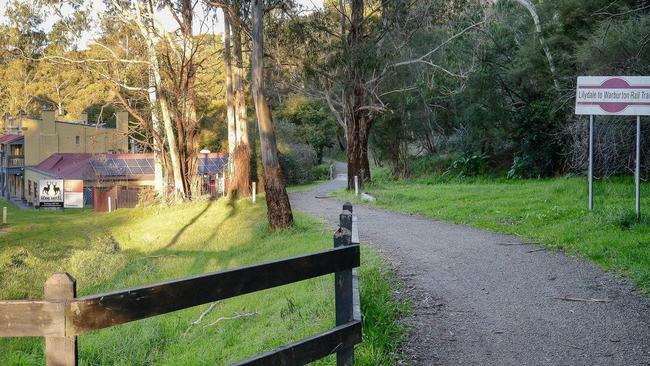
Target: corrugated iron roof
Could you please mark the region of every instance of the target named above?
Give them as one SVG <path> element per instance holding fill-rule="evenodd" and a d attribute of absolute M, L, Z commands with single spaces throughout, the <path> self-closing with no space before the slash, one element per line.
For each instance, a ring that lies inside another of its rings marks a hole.
<path fill-rule="evenodd" d="M 99 179 L 116 180 L 120 179 L 133 180 L 142 180 L 153 179 L 154 171 L 153 154 L 91 154 L 69 153 L 56 153 L 39 164 L 28 168 L 62 179 L 71 179 L 92 180 Z M 227 156 L 220 154 L 199 154 L 199 174 L 212 174 L 222 172 L 227 162 Z"/>
<path fill-rule="evenodd" d="M 1 136 L 0 137 L 0 144 L 8 144 L 23 138 L 23 136 L 22 135 L 12 134 L 5 134 Z"/>

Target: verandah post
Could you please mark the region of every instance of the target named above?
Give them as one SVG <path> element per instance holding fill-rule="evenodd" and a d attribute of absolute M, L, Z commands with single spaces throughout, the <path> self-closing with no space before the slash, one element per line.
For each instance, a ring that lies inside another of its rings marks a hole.
<path fill-rule="evenodd" d="M 338 326 L 346 324 L 354 320 L 353 287 L 353 276 L 352 269 L 349 269 L 335 273 L 335 296 L 336 318 L 336 325 Z M 351 236 L 352 212 L 345 210 L 340 215 L 340 228 L 334 233 L 334 247 L 351 246 Z M 346 347 L 337 351 L 337 366 L 350 366 L 354 364 L 354 347 Z"/>
<path fill-rule="evenodd" d="M 76 366 L 78 357 L 77 340 L 77 336 L 65 336 L 61 337 L 45 337 L 45 354 L 47 366 Z M 74 278 L 67 273 L 55 273 L 45 282 L 44 294 L 46 300 L 55 300 L 66 301 L 75 298 L 76 294 L 76 282 Z M 59 315 L 65 318 L 68 314 L 65 311 Z"/>

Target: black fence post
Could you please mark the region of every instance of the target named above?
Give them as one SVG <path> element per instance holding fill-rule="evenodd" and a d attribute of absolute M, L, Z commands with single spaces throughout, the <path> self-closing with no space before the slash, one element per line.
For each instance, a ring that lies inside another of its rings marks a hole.
<path fill-rule="evenodd" d="M 351 232 L 352 230 L 352 225 L 353 217 L 352 212 L 344 209 L 340 215 L 340 227 L 345 228 L 349 231 Z"/>
<path fill-rule="evenodd" d="M 353 279 L 353 269 L 349 269 L 335 273 L 335 296 L 336 318 L 336 325 L 339 326 L 354 321 L 354 302 Z M 352 215 L 350 211 L 344 210 L 340 215 L 340 228 L 334 233 L 334 246 L 338 247 L 351 245 Z M 337 351 L 337 366 L 350 366 L 354 364 L 354 347 L 346 347 Z"/>

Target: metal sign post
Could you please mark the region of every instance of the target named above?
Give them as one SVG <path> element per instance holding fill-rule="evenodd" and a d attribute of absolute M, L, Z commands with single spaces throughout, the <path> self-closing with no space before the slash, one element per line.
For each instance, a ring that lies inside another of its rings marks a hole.
<path fill-rule="evenodd" d="M 593 146 L 594 124 L 594 116 L 590 114 L 589 127 L 589 144 L 588 151 L 589 149 L 588 166 L 588 208 L 591 212 L 593 209 Z"/>
<path fill-rule="evenodd" d="M 639 76 L 627 77 L 608 76 L 602 77 L 584 77 L 580 76 L 577 82 L 576 107 L 574 112 L 578 115 L 589 115 L 589 149 L 588 186 L 589 194 L 588 203 L 589 211 L 593 210 L 593 160 L 594 128 L 594 115 L 623 116 L 636 116 L 636 148 L 635 171 L 635 211 L 638 220 L 640 216 L 640 179 L 641 171 L 640 167 L 641 155 L 641 116 L 650 116 L 650 77 L 643 77 Z"/>
<path fill-rule="evenodd" d="M 640 168 L 640 162 L 641 156 L 640 152 L 641 148 L 641 117 L 637 115 L 636 136 L 636 158 L 635 179 L 636 197 L 635 208 L 637 219 L 640 219 L 640 173 L 641 175 Z"/>

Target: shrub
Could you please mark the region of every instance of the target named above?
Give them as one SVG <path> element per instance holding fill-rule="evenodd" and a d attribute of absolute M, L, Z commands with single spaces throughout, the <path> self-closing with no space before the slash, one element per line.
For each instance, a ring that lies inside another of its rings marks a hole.
<path fill-rule="evenodd" d="M 313 180 L 312 171 L 316 157 L 314 152 L 309 146 L 301 144 L 292 144 L 283 147 L 279 154 L 280 165 L 283 173 L 283 176 L 287 185 L 292 185 L 309 183 Z"/>
<path fill-rule="evenodd" d="M 420 177 L 439 174 L 443 174 L 459 156 L 458 155 L 442 154 L 440 155 L 435 155 L 412 158 L 409 163 L 411 174 L 415 177 Z"/>
<path fill-rule="evenodd" d="M 317 155 L 313 148 L 306 144 L 300 143 L 292 139 L 295 128 L 292 124 L 280 121 L 276 123 L 276 130 L 279 137 L 278 146 L 280 164 L 286 184 L 289 185 L 303 184 L 311 182 L 313 179 L 312 171 L 317 159 Z"/>
<path fill-rule="evenodd" d="M 473 155 L 466 157 L 461 157 L 453 161 L 452 163 L 445 173 L 446 174 L 448 173 L 455 174 L 459 177 L 475 176 L 485 174 L 489 172 L 488 161 L 489 157 L 485 154 L 479 155 Z"/>
<path fill-rule="evenodd" d="M 321 164 L 316 166 L 315 166 L 312 171 L 312 175 L 314 179 L 319 180 L 326 180 L 330 179 L 330 164 Z"/>

